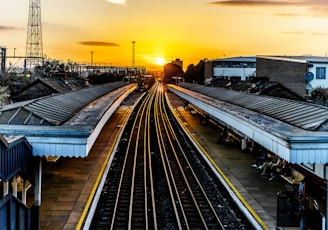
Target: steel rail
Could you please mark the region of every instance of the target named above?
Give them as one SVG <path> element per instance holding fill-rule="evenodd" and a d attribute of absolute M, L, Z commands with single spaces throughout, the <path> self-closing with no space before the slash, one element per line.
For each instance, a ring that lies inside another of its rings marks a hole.
<path fill-rule="evenodd" d="M 140 113 L 138 113 L 137 117 L 141 116 L 140 117 L 137 128 L 136 136 L 136 140 L 134 149 L 134 153 L 133 170 L 131 183 L 130 202 L 129 211 L 128 230 L 132 229 L 132 221 L 133 209 L 135 190 L 136 171 L 137 165 L 137 159 L 139 155 L 139 151 L 138 150 L 140 137 L 144 127 L 142 124 L 144 121 L 144 115 L 149 103 L 143 103 L 140 109 Z M 146 99 L 147 102 L 151 101 L 151 94 L 148 94 L 147 101 Z M 148 219 L 147 214 L 145 210 L 146 217 L 145 215 L 145 219 Z M 145 148 L 143 152 L 145 157 L 146 154 L 145 150 Z M 145 195 L 146 191 L 144 191 L 144 199 L 146 199 Z M 145 167 L 146 165 L 142 166 Z M 134 126 L 133 129 L 134 131 Z M 146 176 L 145 174 L 144 177 Z"/>
<path fill-rule="evenodd" d="M 157 83 L 157 86 L 159 92 L 156 95 L 154 106 L 154 118 L 155 122 L 158 145 L 160 151 L 160 155 L 162 160 L 162 163 L 165 174 L 165 176 L 170 194 L 171 198 L 171 202 L 173 207 L 179 229 L 183 229 L 182 224 L 180 220 L 179 213 L 177 205 L 175 201 L 175 195 L 173 194 L 177 194 L 177 189 L 178 188 L 174 187 L 174 193 L 170 181 L 170 174 L 172 177 L 172 172 L 170 168 L 166 166 L 165 162 L 167 162 L 166 156 L 167 156 L 165 147 L 164 138 L 162 135 L 160 126 L 159 115 L 159 96 L 163 93 L 161 88 L 159 88 L 163 86 L 158 85 L 160 83 Z M 182 213 L 186 227 L 189 229 L 188 222 L 185 213 L 182 212 Z M 179 199 L 179 196 L 177 196 L 177 199 Z M 181 201 L 177 202 L 181 204 Z"/>
<path fill-rule="evenodd" d="M 207 173 L 205 167 L 181 130 L 177 125 L 177 121 L 172 114 L 172 109 L 169 105 L 164 85 L 156 81 L 133 112 L 124 133 L 124 137 L 121 141 L 113 164 L 106 180 L 107 185 L 102 197 L 103 205 L 99 205 L 99 223 L 96 219 L 97 226 L 112 229 L 160 229 L 164 228 L 187 229 L 225 229 L 223 222 L 228 226 L 238 227 L 240 220 L 236 219 L 228 204 L 223 204 L 224 198 L 216 187 L 212 188 L 213 181 Z"/>
<path fill-rule="evenodd" d="M 134 132 L 131 132 L 128 142 L 127 147 L 125 154 L 124 160 L 123 167 L 120 178 L 119 183 L 118 189 L 117 196 L 115 200 L 114 211 L 112 216 L 112 220 L 111 224 L 110 229 L 114 229 L 117 211 L 118 211 L 118 205 L 121 194 L 121 190 L 125 173 L 127 169 L 126 169 L 129 152 L 130 147 L 133 139 Z M 145 99 L 146 100 L 143 100 L 142 104 L 139 108 L 137 112 L 137 114 L 140 114 L 141 112 L 147 104 L 150 98 L 150 94 L 148 94 Z M 135 119 L 132 126 L 132 130 L 135 130 L 136 126 L 137 128 L 137 123 L 138 119 Z M 129 229 L 131 229 L 131 218 L 129 214 L 128 223 Z M 131 190 L 130 192 L 130 197 L 131 195 Z"/>
<path fill-rule="evenodd" d="M 147 195 L 147 174 L 149 177 L 150 191 L 151 201 L 153 216 L 154 229 L 156 230 L 158 229 L 157 224 L 156 206 L 155 197 L 154 187 L 153 174 L 151 156 L 151 145 L 150 138 L 151 134 L 150 130 L 151 122 L 151 112 L 152 104 L 149 103 L 147 109 L 146 117 L 145 122 L 146 131 L 144 133 L 144 148 L 146 152 L 144 159 L 144 180 L 145 180 L 144 184 L 145 188 L 144 188 Z M 152 101 L 154 100 L 156 89 L 153 87 L 151 90 L 152 97 Z M 148 203 L 148 199 L 145 198 L 145 204 L 146 208 L 145 211 L 147 212 Z M 148 174 L 147 173 L 147 157 L 145 156 L 148 156 Z M 148 215 L 146 215 L 147 219 L 146 220 L 146 224 L 149 220 L 148 219 Z M 148 229 L 148 224 L 147 223 L 146 229 Z"/>
<path fill-rule="evenodd" d="M 174 134 L 174 130 L 169 128 L 168 125 L 171 122 L 167 119 L 167 111 L 162 108 L 165 107 L 164 102 L 164 97 L 163 95 L 160 99 L 161 101 L 159 102 L 160 108 L 160 114 L 162 121 L 164 130 L 167 136 L 168 141 L 171 147 L 172 152 L 175 157 L 175 162 L 178 166 L 183 179 L 183 181 L 188 190 L 190 196 L 194 204 L 194 206 L 198 213 L 198 217 L 199 217 L 202 223 L 204 228 L 207 229 L 206 223 L 200 209 L 189 183 L 184 171 L 181 166 L 181 164 L 176 152 L 175 147 L 172 141 L 172 137 Z M 177 178 L 174 178 L 175 173 L 171 173 L 172 180 L 172 184 L 173 182 L 176 188 L 177 188 L 176 182 Z M 180 203 L 181 205 L 181 209 L 184 210 L 183 202 L 181 201 L 178 189 L 176 189 L 177 191 L 176 193 L 179 198 Z M 168 163 L 170 169 L 172 164 L 174 163 L 170 161 L 167 155 L 166 154 L 167 165 Z M 188 223 L 188 220 L 186 220 L 186 223 Z M 185 211 L 182 212 L 185 213 Z"/>
<path fill-rule="evenodd" d="M 176 140 L 176 144 L 178 145 L 179 149 L 179 151 L 183 156 L 187 164 L 190 171 L 191 171 L 194 178 L 198 185 L 198 187 L 201 191 L 207 202 L 221 229 L 223 229 L 225 228 L 215 209 L 212 204 L 212 203 L 206 193 L 203 186 L 199 180 L 196 173 L 194 171 L 182 146 L 176 135 L 172 126 L 171 122 L 169 122 L 168 112 L 166 111 L 166 107 L 164 106 L 163 116 L 165 116 L 167 126 L 169 126 L 168 129 L 172 135 L 174 140 Z M 175 152 L 175 156 L 178 161 L 180 159 Z M 188 180 L 186 178 L 186 183 L 188 184 L 188 188 L 190 188 Z M 181 170 L 183 171 L 183 169 L 181 165 L 179 164 Z"/>
<path fill-rule="evenodd" d="M 196 174 L 193 169 L 183 149 L 181 144 L 177 138 L 177 137 L 170 121 L 168 115 L 165 105 L 164 97 L 163 96 L 160 98 L 162 102 L 158 103 L 160 106 L 160 113 L 162 117 L 163 123 L 164 128 L 169 142 L 172 147 L 172 151 L 175 157 L 177 165 L 178 165 L 186 186 L 193 201 L 196 209 L 205 229 L 208 229 L 206 221 L 199 204 L 195 196 L 194 197 L 194 192 L 191 186 L 183 168 L 181 164 L 181 160 L 176 151 L 178 151 L 183 155 L 184 159 L 188 166 L 188 168 L 192 174 L 192 175 L 198 186 L 197 186 L 201 192 L 202 195 L 206 201 L 208 206 L 209 206 L 212 213 L 215 217 L 218 224 L 223 230 L 224 227 L 214 208 L 207 195 L 202 185 L 198 179 Z M 178 147 L 177 150 L 174 143 L 173 144 L 173 139 Z"/>

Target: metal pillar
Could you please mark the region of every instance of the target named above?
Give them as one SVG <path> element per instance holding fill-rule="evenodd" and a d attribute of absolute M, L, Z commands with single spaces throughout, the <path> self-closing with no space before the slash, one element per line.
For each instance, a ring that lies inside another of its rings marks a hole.
<path fill-rule="evenodd" d="M 132 41 L 132 66 L 135 66 L 135 41 Z"/>
<path fill-rule="evenodd" d="M 17 198 L 17 175 L 16 175 L 11 179 L 13 180 L 12 184 L 13 188 L 13 196 Z"/>
<path fill-rule="evenodd" d="M 95 52 L 91 51 L 91 63 L 90 65 L 92 68 L 93 64 L 93 53 Z"/>
<path fill-rule="evenodd" d="M 22 189 L 22 203 L 27 204 L 27 189 L 28 191 L 27 184 L 27 180 L 23 179 L 22 184 L 23 182 Z"/>
<path fill-rule="evenodd" d="M 328 230 L 328 179 L 326 184 L 327 184 L 326 200 L 326 210 L 325 225 L 325 229 Z"/>
<path fill-rule="evenodd" d="M 6 49 L 5 47 L 1 47 L 1 69 L 0 67 L 1 72 L 5 72 L 6 66 Z"/>
<path fill-rule="evenodd" d="M 33 229 L 37 229 L 36 230 L 40 229 L 40 215 L 41 197 L 41 193 L 42 175 L 42 159 L 41 157 L 37 157 L 36 161 L 35 170 L 35 178 L 34 197 L 34 203 L 35 201 L 33 208 L 33 219 L 32 217 L 33 223 Z"/>
<path fill-rule="evenodd" d="M 8 193 L 9 195 L 9 183 L 10 182 L 7 181 L 3 182 L 3 197 L 5 197 Z"/>

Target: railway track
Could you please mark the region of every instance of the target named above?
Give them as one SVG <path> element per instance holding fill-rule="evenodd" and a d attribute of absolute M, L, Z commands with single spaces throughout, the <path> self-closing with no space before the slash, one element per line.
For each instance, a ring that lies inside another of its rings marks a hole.
<path fill-rule="evenodd" d="M 168 106 L 165 94 L 165 87 L 157 81 L 136 107 L 126 125 L 114 159 L 111 165 L 94 215 L 89 229 L 250 229 L 250 226 L 225 195 L 226 193 L 208 169 L 179 126 Z"/>

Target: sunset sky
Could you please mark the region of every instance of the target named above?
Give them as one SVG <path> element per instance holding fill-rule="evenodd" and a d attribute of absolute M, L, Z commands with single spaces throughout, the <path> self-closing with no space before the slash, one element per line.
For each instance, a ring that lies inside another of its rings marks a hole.
<path fill-rule="evenodd" d="M 132 65 L 132 41 L 135 41 L 135 65 L 145 66 L 149 69 L 161 69 L 163 64 L 179 58 L 184 62 L 184 70 L 190 64 L 196 64 L 202 59 L 211 59 L 238 56 L 273 55 L 302 55 L 306 54 L 322 56 L 326 56 L 328 52 L 328 0 L 229 0 L 221 1 L 199 0 L 41 0 L 42 14 L 43 52 L 48 58 L 90 64 L 93 50 L 93 63 L 104 65 Z M 1 0 L 0 5 L 0 46 L 6 46 L 8 55 L 12 56 L 15 50 L 16 55 L 25 55 L 29 0 Z M 22 60 L 13 59 L 9 62 L 15 64 Z"/>

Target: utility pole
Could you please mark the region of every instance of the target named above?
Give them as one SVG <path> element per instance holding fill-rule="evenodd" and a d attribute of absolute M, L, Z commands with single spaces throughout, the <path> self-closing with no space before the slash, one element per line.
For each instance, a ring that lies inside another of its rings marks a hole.
<path fill-rule="evenodd" d="M 30 67 L 43 66 L 43 50 L 42 35 L 41 12 L 41 5 L 40 0 L 29 0 L 29 4 L 28 25 L 27 31 L 26 50 L 26 64 Z"/>
<path fill-rule="evenodd" d="M 91 51 L 91 68 L 93 65 L 93 53 L 95 52 Z"/>
<path fill-rule="evenodd" d="M 132 66 L 135 66 L 135 41 L 132 41 Z"/>
<path fill-rule="evenodd" d="M 0 47 L 1 62 L 0 63 L 1 63 L 0 66 L 0 73 L 2 72 L 3 74 L 6 70 L 6 47 Z"/>

